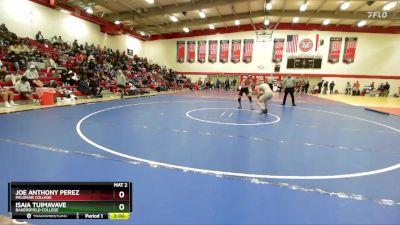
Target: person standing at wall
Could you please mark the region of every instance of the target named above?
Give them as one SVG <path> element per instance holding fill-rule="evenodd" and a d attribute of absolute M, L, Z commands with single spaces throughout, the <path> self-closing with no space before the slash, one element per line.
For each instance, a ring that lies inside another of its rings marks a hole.
<path fill-rule="evenodd" d="M 352 90 L 350 82 L 347 82 L 345 89 L 345 95 L 351 95 L 351 92 Z"/>
<path fill-rule="evenodd" d="M 322 90 L 322 87 L 324 83 L 324 80 L 321 80 L 317 85 L 319 89 L 317 90 L 319 91 L 318 94 L 320 94 Z"/>
<path fill-rule="evenodd" d="M 231 90 L 230 89 L 230 82 L 228 78 L 227 77 L 224 84 L 225 86 L 225 91 Z"/>
<path fill-rule="evenodd" d="M 307 81 L 304 85 L 304 93 L 308 93 L 309 85 L 310 87 L 309 81 Z"/>
<path fill-rule="evenodd" d="M 220 89 L 221 83 L 219 79 L 218 80 L 218 77 L 215 85 L 217 90 L 219 90 Z"/>
<path fill-rule="evenodd" d="M 329 83 L 330 82 L 326 81 L 325 82 L 323 85 L 323 94 L 326 95 L 327 93 Z"/>
<path fill-rule="evenodd" d="M 334 89 L 335 85 L 334 81 L 331 81 L 331 83 L 329 85 L 330 94 L 333 94 Z"/>
<path fill-rule="evenodd" d="M 292 99 L 292 105 L 295 106 L 296 106 L 295 102 L 294 93 L 295 81 L 290 75 L 283 80 L 283 87 L 285 91 L 284 100 L 283 98 L 283 103 L 280 105 L 285 105 L 287 96 L 289 93 Z"/>
<path fill-rule="evenodd" d="M 232 82 L 233 89 L 234 88 L 236 88 L 237 81 L 235 77 Z"/>

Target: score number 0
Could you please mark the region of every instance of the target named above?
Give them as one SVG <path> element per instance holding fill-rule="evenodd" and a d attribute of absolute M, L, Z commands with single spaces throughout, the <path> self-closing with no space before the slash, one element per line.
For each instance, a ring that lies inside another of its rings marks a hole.
<path fill-rule="evenodd" d="M 125 192 L 124 191 L 120 191 L 118 195 L 119 195 L 119 198 L 123 199 L 125 196 Z M 119 210 L 122 211 L 125 209 L 125 205 L 121 203 L 120 205 L 119 203 Z"/>

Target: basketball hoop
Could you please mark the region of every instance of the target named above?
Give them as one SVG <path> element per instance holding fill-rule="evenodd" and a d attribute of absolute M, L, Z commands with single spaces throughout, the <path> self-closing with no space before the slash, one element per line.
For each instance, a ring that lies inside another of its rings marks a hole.
<path fill-rule="evenodd" d="M 272 36 L 274 31 L 270 29 L 265 29 L 261 30 L 257 30 L 256 33 L 256 41 L 259 42 L 267 42 L 272 40 Z"/>

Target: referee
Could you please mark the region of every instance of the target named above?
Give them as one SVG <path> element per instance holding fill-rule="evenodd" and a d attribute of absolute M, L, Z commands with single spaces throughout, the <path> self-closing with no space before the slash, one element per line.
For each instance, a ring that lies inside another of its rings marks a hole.
<path fill-rule="evenodd" d="M 287 76 L 289 77 L 284 78 L 283 82 L 283 86 L 285 90 L 285 94 L 284 96 L 283 103 L 280 105 L 285 105 L 287 96 L 288 94 L 289 93 L 292 99 L 292 105 L 295 106 L 296 106 L 294 97 L 294 93 L 295 81 L 291 76 Z"/>

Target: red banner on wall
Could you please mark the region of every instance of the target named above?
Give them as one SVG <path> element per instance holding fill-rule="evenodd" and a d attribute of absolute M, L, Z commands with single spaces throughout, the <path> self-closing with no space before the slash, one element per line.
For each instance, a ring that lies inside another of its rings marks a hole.
<path fill-rule="evenodd" d="M 187 41 L 187 62 L 192 63 L 195 61 L 195 56 L 196 42 L 194 41 Z"/>
<path fill-rule="evenodd" d="M 346 37 L 345 40 L 344 51 L 343 62 L 348 63 L 352 63 L 354 62 L 356 49 L 357 43 L 357 38 L 355 37 Z"/>
<path fill-rule="evenodd" d="M 198 52 L 197 50 L 198 54 L 198 58 L 197 59 L 199 63 L 204 63 L 206 58 L 206 46 L 207 42 L 205 41 L 198 41 Z"/>
<path fill-rule="evenodd" d="M 282 61 L 283 56 L 284 44 L 285 39 L 281 38 L 283 39 L 274 39 L 273 52 L 273 56 L 272 61 L 275 63 L 281 63 Z"/>
<path fill-rule="evenodd" d="M 218 45 L 218 41 L 214 40 L 210 40 L 209 43 L 208 62 L 209 61 L 211 63 L 215 63 L 217 60 L 217 53 Z"/>
<path fill-rule="evenodd" d="M 243 53 L 243 62 L 248 63 L 250 63 L 252 60 L 253 46 L 254 40 L 252 39 L 246 39 L 244 40 Z"/>
<path fill-rule="evenodd" d="M 236 63 L 240 62 L 241 50 L 241 40 L 232 40 L 231 55 L 231 62 Z"/>
<path fill-rule="evenodd" d="M 228 62 L 229 56 L 229 40 L 220 40 L 220 62 L 224 63 Z"/>
<path fill-rule="evenodd" d="M 185 56 L 185 41 L 177 41 L 177 62 L 182 63 L 184 62 Z"/>
<path fill-rule="evenodd" d="M 334 37 L 330 38 L 330 43 L 328 57 L 328 62 L 332 63 L 333 64 L 339 62 L 340 54 L 341 50 L 342 38 L 340 37 Z"/>

